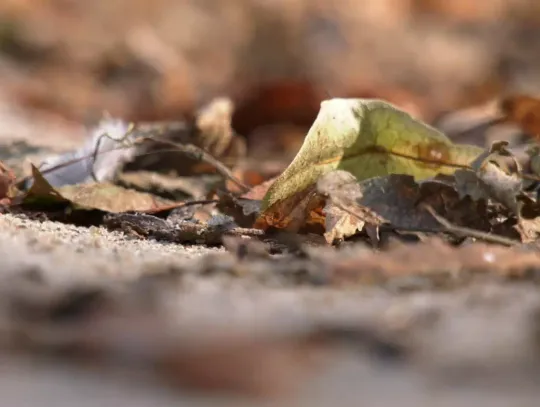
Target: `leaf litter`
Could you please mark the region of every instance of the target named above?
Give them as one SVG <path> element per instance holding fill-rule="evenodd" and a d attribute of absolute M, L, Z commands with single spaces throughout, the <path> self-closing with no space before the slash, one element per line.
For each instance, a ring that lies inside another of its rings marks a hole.
<path fill-rule="evenodd" d="M 25 209 L 53 202 L 69 209 L 69 214 L 81 210 L 96 210 L 108 215 L 105 225 L 123 230 L 139 230 L 138 236 L 168 238 L 173 242 L 200 242 L 219 243 L 216 233 L 225 233 L 224 225 L 237 231 L 245 230 L 249 236 L 263 235 L 271 239 L 274 231 L 303 234 L 307 236 L 323 235 L 329 245 L 364 236 L 377 247 L 383 232 L 399 239 L 401 233 L 421 239 L 430 235 L 446 236 L 450 244 L 457 244 L 467 237 L 504 244 L 533 241 L 537 229 L 536 199 L 527 188 L 532 182 L 523 169 L 535 166 L 519 163 L 505 142 L 496 142 L 487 150 L 469 145 L 455 145 L 439 131 L 382 100 L 334 99 L 325 101 L 297 156 L 281 175 L 252 188 L 237 180 L 227 165 L 219 161 L 238 137 L 231 128 L 232 103 L 226 99 L 216 99 L 186 122 L 128 125 L 118 121 L 104 121 L 81 150 L 33 169 L 34 184 L 17 199 Z M 193 187 L 187 187 L 178 172 L 178 167 L 159 154 L 165 144 L 168 154 L 189 158 L 213 168 L 219 178 L 209 185 L 203 180 L 207 175 L 198 165 L 191 166 Z M 145 173 L 150 180 L 154 170 L 157 176 L 178 180 L 182 194 L 177 201 L 171 199 L 171 181 L 165 191 L 153 182 L 137 183 L 137 174 Z M 206 202 L 203 216 L 182 218 L 176 217 L 177 225 L 170 224 L 166 214 L 191 202 Z M 168 230 L 182 224 L 184 238 L 168 233 L 155 233 L 157 226 L 149 227 L 151 216 L 169 223 L 160 226 Z M 121 151 L 120 144 L 128 150 L 109 157 L 109 161 L 94 161 L 105 153 L 100 142 L 108 139 L 112 151 Z M 46 180 L 49 175 L 58 184 L 63 172 L 76 176 L 61 182 L 70 184 L 55 188 Z M 83 176 L 69 168 L 74 164 L 87 169 Z M 529 148 L 530 163 L 534 163 L 534 150 Z M 231 182 L 241 189 L 227 190 Z M 83 155 L 90 147 L 95 148 L 91 154 Z M 61 158 L 66 159 L 68 165 L 59 164 Z M 104 128 L 114 129 L 112 137 Z M 154 161 L 144 161 L 152 156 Z"/>
<path fill-rule="evenodd" d="M 232 162 L 224 157 L 236 136 L 230 127 L 230 106 L 218 100 L 216 123 L 204 115 L 190 122 L 124 125 L 122 137 L 105 138 L 114 149 L 121 146 L 128 151 L 109 161 L 96 161 L 103 153 L 94 136 L 82 150 L 32 168 L 31 183 L 17 183 L 28 187 L 11 197 L 5 210 L 24 215 L 35 214 L 68 223 L 97 225 L 135 239 L 149 239 L 179 245 L 224 246 L 228 252 L 206 258 L 196 266 L 171 273 L 182 281 L 194 275 L 207 279 L 234 279 L 276 287 L 313 287 L 336 290 L 375 286 L 393 292 L 428 290 L 451 290 L 481 282 L 540 282 L 540 257 L 536 243 L 540 228 L 540 208 L 535 188 L 535 149 L 529 148 L 529 162 L 519 162 L 507 144 L 499 142 L 486 149 L 452 143 L 442 133 L 381 100 L 334 99 L 322 103 L 321 110 L 295 159 L 279 176 L 248 187 L 234 175 L 235 163 L 242 164 L 243 149 L 235 147 Z M 407 341 L 389 341 L 372 326 L 306 326 L 303 331 L 285 329 L 276 337 L 265 333 L 261 338 L 241 330 L 217 330 L 207 344 L 181 336 L 152 312 L 138 307 L 140 288 L 129 287 L 137 291 L 126 304 L 100 303 L 102 297 L 75 292 L 66 300 L 63 293 L 46 293 L 58 309 L 48 314 L 45 306 L 32 307 L 24 293 L 16 302 L 17 312 L 41 309 L 32 325 L 14 326 L 30 340 L 12 346 L 36 353 L 71 350 L 67 358 L 100 354 L 100 364 L 111 364 L 127 351 L 132 361 L 148 368 L 169 384 L 267 397 L 291 387 L 290 373 L 297 378 L 309 376 L 314 361 L 353 335 L 355 342 L 372 353 L 408 354 Z M 153 182 L 137 182 L 136 175 L 156 175 L 173 183 L 161 189 Z M 76 159 L 83 160 L 86 170 L 64 177 Z M 249 378 L 255 362 L 267 372 L 263 380 Z M 188 134 L 211 134 L 198 144 L 183 138 Z M 68 315 L 76 323 L 66 330 L 58 315 Z M 215 368 L 217 362 L 238 367 L 223 371 Z M 184 157 L 195 162 L 183 167 Z M 194 186 L 186 188 L 188 176 Z"/>

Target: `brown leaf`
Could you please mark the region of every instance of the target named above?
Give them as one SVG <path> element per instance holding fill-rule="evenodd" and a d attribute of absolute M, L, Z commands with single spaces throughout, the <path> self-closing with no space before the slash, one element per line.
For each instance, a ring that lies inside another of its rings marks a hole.
<path fill-rule="evenodd" d="M 500 142 L 494 143 L 490 149 L 476 159 L 471 165 L 477 176 L 481 187 L 489 197 L 500 203 L 517 215 L 519 212 L 518 198 L 521 194 L 523 189 L 523 180 L 520 174 L 520 168 L 517 162 L 506 148 L 507 142 Z M 511 158 L 510 163 L 508 163 L 507 157 Z"/>
<path fill-rule="evenodd" d="M 373 178 L 360 183 L 362 196 L 357 202 L 371 210 L 396 228 L 405 229 L 439 229 L 439 223 L 426 211 L 422 208 L 420 204 L 428 201 L 432 203 L 433 194 L 440 194 L 442 189 L 446 189 L 445 185 L 441 183 L 436 185 L 441 189 L 427 196 L 422 193 L 420 185 L 415 182 L 413 176 L 401 175 L 389 175 L 391 176 Z M 441 205 L 438 205 L 438 209 L 442 210 Z"/>
<path fill-rule="evenodd" d="M 326 240 L 330 244 L 337 240 L 341 240 L 354 235 L 363 229 L 365 224 L 365 221 L 353 214 L 331 203 L 327 203 L 324 209 L 325 219 L 325 231 L 324 236 Z"/>
<path fill-rule="evenodd" d="M 33 181 L 32 185 L 23 198 L 22 203 L 30 205 L 34 204 L 43 205 L 70 204 L 70 201 L 61 195 L 58 191 L 53 188 L 37 168 L 33 164 L 31 166 Z"/>
<path fill-rule="evenodd" d="M 162 174 L 157 172 L 145 171 L 132 171 L 119 174 L 116 182 L 126 187 L 159 195 L 169 197 L 176 200 L 191 198 L 197 199 L 206 195 L 220 184 L 222 178 L 211 175 L 185 176 L 178 176 L 170 174 Z"/>
<path fill-rule="evenodd" d="M 254 227 L 259 229 L 266 230 L 270 228 L 283 229 L 292 232 L 299 232 L 311 225 L 322 232 L 324 227 L 325 220 L 322 212 L 325 204 L 325 199 L 321 195 L 317 193 L 315 186 L 312 186 L 292 196 L 288 199 L 281 201 L 272 208 L 272 211 L 267 211 L 260 214 L 255 223 Z"/>
<path fill-rule="evenodd" d="M 204 106 L 198 114 L 195 121 L 198 132 L 198 145 L 217 157 L 223 156 L 235 136 L 231 124 L 232 115 L 234 108 L 232 101 L 227 98 L 217 98 L 212 101 L 206 106 Z"/>
<path fill-rule="evenodd" d="M 490 197 L 487 192 L 477 175 L 475 171 L 470 170 L 466 170 L 460 169 L 454 174 L 456 187 L 460 197 L 464 197 L 468 196 L 475 201 L 483 200 L 487 201 Z"/>
<path fill-rule="evenodd" d="M 142 123 L 136 124 L 136 136 L 147 138 L 144 143 L 139 145 L 138 157 L 126 167 L 128 171 L 139 170 L 158 171 L 164 173 L 175 172 L 179 175 L 190 175 L 204 173 L 215 173 L 216 167 L 200 157 L 191 156 L 181 151 L 180 146 L 193 145 L 204 151 L 215 159 L 219 159 L 226 165 L 231 166 L 246 155 L 245 141 L 236 134 L 231 127 L 232 102 L 226 98 L 219 98 L 212 101 L 186 121 L 174 121 Z"/>
<path fill-rule="evenodd" d="M 88 184 L 59 187 L 58 192 L 64 197 L 77 205 L 109 212 L 117 213 L 131 211 L 145 211 L 157 208 L 174 203 L 171 201 L 163 199 L 150 194 L 127 189 L 110 183 L 98 183 L 94 184 Z"/>
<path fill-rule="evenodd" d="M 377 226 L 387 223 L 398 229 L 413 230 L 440 230 L 440 224 L 430 213 L 423 209 L 422 205 L 428 205 L 456 224 L 467 226 L 473 225 L 484 230 L 489 228 L 489 222 L 486 215 L 484 206 L 469 199 L 461 199 L 453 186 L 437 181 L 425 181 L 417 184 L 412 176 L 402 175 L 392 175 L 374 178 L 359 183 L 351 174 L 341 171 L 334 171 L 321 178 L 318 184 L 319 192 L 330 196 L 334 204 L 369 224 Z"/>
<path fill-rule="evenodd" d="M 357 203 L 362 199 L 363 194 L 360 185 L 352 174 L 345 171 L 334 171 L 321 178 L 317 184 L 317 190 L 322 195 L 330 197 L 324 209 L 325 219 L 325 237 L 328 243 L 351 236 L 362 230 L 366 223 L 377 227 L 386 221 L 368 208 Z"/>
<path fill-rule="evenodd" d="M 26 208 L 38 208 L 42 209 L 53 206 L 60 206 L 69 207 L 73 210 L 81 209 L 85 210 L 92 209 L 111 212 L 138 211 L 146 211 L 173 204 L 173 202 L 149 194 L 123 188 L 113 184 L 103 183 L 87 184 L 66 186 L 56 189 L 51 186 L 36 167 L 32 165 L 33 184 L 22 200 Z"/>

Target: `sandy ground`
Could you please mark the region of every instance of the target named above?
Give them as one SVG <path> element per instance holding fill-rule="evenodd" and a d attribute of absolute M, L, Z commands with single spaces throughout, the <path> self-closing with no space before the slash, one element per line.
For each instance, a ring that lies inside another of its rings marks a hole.
<path fill-rule="evenodd" d="M 345 321 L 388 329 L 408 346 L 406 361 L 392 360 L 347 346 L 342 347 L 307 383 L 298 396 L 281 401 L 280 405 L 302 406 L 355 405 L 376 406 L 537 406 L 538 394 L 539 351 L 537 332 L 540 295 L 533 286 L 495 283 L 469 287 L 453 292 L 420 292 L 408 294 L 396 294 L 376 288 L 340 290 L 330 288 L 288 287 L 276 288 L 237 279 L 199 278 L 191 276 L 173 289 L 172 301 L 178 320 L 185 325 L 192 321 L 255 328 L 265 325 L 284 326 L 316 321 Z M 54 283 L 134 279 L 141 275 L 194 267 L 209 256 L 224 256 L 224 250 L 196 246 L 188 247 L 133 239 L 98 228 L 85 229 L 51 222 L 39 222 L 4 214 L 0 219 L 0 256 L 3 273 L 20 273 L 38 269 Z M 118 375 L 22 357 L 7 357 L 1 364 L 0 394 L 12 406 L 174 406 L 267 405 L 259 402 L 185 392 L 179 393 L 134 376 Z"/>
<path fill-rule="evenodd" d="M 85 228 L 48 221 L 42 222 L 33 221 L 23 216 L 3 215 L 0 219 L 0 250 L 4 259 L 3 271 L 16 270 L 20 268 L 38 268 L 54 279 L 61 278 L 81 279 L 86 278 L 134 278 L 153 271 L 159 272 L 160 267 L 165 268 L 203 255 L 222 252 L 224 249 L 210 248 L 202 246 L 184 246 L 132 238 L 126 236 L 119 232 L 111 232 L 98 227 Z"/>

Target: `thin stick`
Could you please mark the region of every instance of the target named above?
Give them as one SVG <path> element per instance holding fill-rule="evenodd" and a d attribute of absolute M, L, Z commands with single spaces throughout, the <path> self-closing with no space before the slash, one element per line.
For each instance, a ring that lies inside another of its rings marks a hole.
<path fill-rule="evenodd" d="M 249 191 L 251 188 L 235 177 L 232 173 L 226 166 L 204 150 L 203 149 L 192 144 L 181 144 L 160 138 L 161 137 L 143 136 L 141 138 L 136 140 L 136 142 L 141 142 L 145 140 L 157 141 L 169 145 L 182 153 L 195 159 L 196 160 L 205 162 L 213 166 L 223 177 L 232 181 L 245 192 Z"/>
<path fill-rule="evenodd" d="M 132 141 L 132 145 L 140 143 L 147 140 L 154 141 L 158 141 L 164 144 L 167 144 L 174 148 L 170 150 L 160 150 L 137 155 L 142 156 L 169 151 L 171 152 L 178 151 L 192 157 L 197 160 L 206 162 L 211 165 L 225 178 L 230 180 L 239 186 L 245 192 L 249 191 L 251 188 L 235 177 L 227 167 L 201 148 L 191 144 L 180 144 L 163 139 L 149 136 L 142 136 L 142 137 Z M 125 145 L 115 147 L 103 152 L 98 151 L 99 144 L 103 137 L 111 138 L 106 133 L 98 138 L 97 146 L 93 152 L 78 158 L 72 159 L 41 171 L 42 175 L 60 169 L 88 158 L 95 160 L 98 154 L 102 154 L 129 147 Z M 29 180 L 34 176 L 28 175 L 15 183 L 20 188 Z M 122 142 L 135 129 L 130 129 L 123 138 L 116 141 Z M 91 176 L 96 180 L 96 176 L 92 164 Z"/>
<path fill-rule="evenodd" d="M 95 182 L 99 182 L 96 175 L 95 170 L 95 163 L 99 154 L 99 148 L 103 139 L 106 138 L 119 143 L 124 143 L 133 132 L 136 126 L 132 123 L 130 123 L 126 132 L 120 139 L 116 139 L 112 137 L 107 133 L 104 133 L 99 136 L 96 142 L 96 147 L 95 145 L 94 151 L 92 155 L 92 161 L 90 171 L 91 169 L 91 177 Z M 130 147 L 128 144 L 124 147 Z M 114 151 L 112 149 L 107 151 Z M 125 146 L 119 146 L 122 148 Z"/>
<path fill-rule="evenodd" d="M 88 154 L 60 163 L 44 170 L 41 170 L 38 166 L 38 168 L 43 175 L 68 166 L 89 158 L 93 158 L 93 153 L 88 153 Z M 31 175 L 27 175 L 29 176 L 24 177 L 16 182 L 16 187 L 20 188 L 28 181 L 34 177 Z M 116 147 L 110 149 L 110 150 L 99 152 L 100 155 L 125 148 L 127 146 L 123 145 Z M 148 155 L 153 153 L 166 152 L 172 152 L 176 150 L 169 149 L 167 150 L 160 150 L 149 153 L 140 154 L 137 156 L 141 156 Z"/>
<path fill-rule="evenodd" d="M 451 233 L 465 237 L 471 237 L 492 243 L 500 244 L 507 246 L 513 246 L 520 243 L 518 241 L 500 236 L 487 233 L 477 230 L 464 227 L 461 227 L 454 225 L 444 218 L 435 212 L 435 211 L 431 206 L 427 205 L 422 206 L 445 228 L 441 231 Z"/>

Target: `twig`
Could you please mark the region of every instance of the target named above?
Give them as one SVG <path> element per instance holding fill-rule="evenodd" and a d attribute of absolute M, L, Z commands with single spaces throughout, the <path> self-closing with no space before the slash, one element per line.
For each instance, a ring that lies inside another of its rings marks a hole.
<path fill-rule="evenodd" d="M 211 165 L 225 178 L 230 180 L 239 186 L 243 192 L 248 192 L 251 188 L 235 177 L 232 173 L 226 166 L 204 150 L 192 144 L 180 144 L 157 137 L 147 136 L 143 136 L 135 140 L 131 141 L 131 145 L 138 144 L 148 140 L 170 145 L 174 149 L 168 150 L 163 149 L 140 154 L 138 156 L 154 154 L 161 152 L 171 152 L 178 151 L 192 157 L 196 160 L 203 161 Z M 41 171 L 42 175 L 68 166 L 89 158 L 93 160 L 91 171 L 91 175 L 95 181 L 96 177 L 93 165 L 98 155 L 129 147 L 126 145 L 118 146 L 102 152 L 98 151 L 101 140 L 105 137 L 111 138 L 108 134 L 103 134 L 98 139 L 93 152 L 67 161 Z M 16 187 L 21 188 L 34 176 L 30 175 L 16 181 Z M 113 139 L 119 142 L 127 141 L 125 139 L 137 129 L 134 127 L 130 128 L 122 139 Z"/>
<path fill-rule="evenodd" d="M 180 144 L 169 140 L 163 139 L 161 137 L 143 136 L 134 141 L 138 143 L 146 140 L 155 141 L 165 144 L 167 144 L 174 148 L 178 151 L 199 161 L 205 162 L 213 166 L 223 177 L 232 181 L 245 192 L 249 191 L 251 188 L 235 177 L 227 167 L 203 149 L 192 144 Z"/>
<path fill-rule="evenodd" d="M 66 161 L 55 165 L 42 171 L 41 168 L 38 168 L 41 174 L 45 175 L 46 174 L 68 166 L 84 160 L 93 157 L 93 153 L 88 153 L 88 154 L 72 159 Z M 16 181 L 16 186 L 21 189 L 27 181 L 34 178 L 33 175 L 28 175 Z M 126 146 L 119 146 L 110 149 L 110 150 L 100 152 L 99 154 L 103 154 L 126 148 Z"/>
<path fill-rule="evenodd" d="M 103 133 L 98 137 L 94 151 L 92 155 L 92 161 L 90 169 L 91 171 L 91 176 L 94 181 L 97 182 L 99 181 L 95 173 L 95 163 L 99 154 L 99 148 L 103 139 L 106 138 L 119 143 L 123 143 L 128 140 L 128 138 L 133 132 L 136 126 L 132 123 L 130 123 L 128 128 L 124 135 L 120 139 L 116 139 L 112 137 L 107 133 Z M 115 151 L 117 148 L 109 150 L 105 152 Z M 120 148 L 129 147 L 121 145 Z"/>
<path fill-rule="evenodd" d="M 520 243 L 518 241 L 500 236 L 487 233 L 477 230 L 465 227 L 461 227 L 454 225 L 444 218 L 438 214 L 436 212 L 430 205 L 422 205 L 441 225 L 444 229 L 440 231 L 444 232 L 451 233 L 465 237 L 471 237 L 482 240 L 487 242 L 499 244 L 507 246 L 513 246 Z"/>

